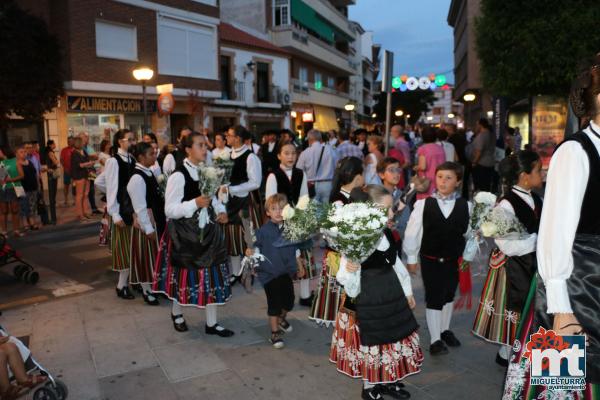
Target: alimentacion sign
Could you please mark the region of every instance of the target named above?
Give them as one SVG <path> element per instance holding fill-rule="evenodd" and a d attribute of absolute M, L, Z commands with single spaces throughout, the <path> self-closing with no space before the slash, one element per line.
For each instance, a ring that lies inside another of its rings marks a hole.
<path fill-rule="evenodd" d="M 84 96 L 67 96 L 67 111 L 72 112 L 90 112 L 113 113 L 143 113 L 143 102 L 141 99 L 119 98 Z M 156 102 L 148 100 L 146 103 L 148 112 L 156 112 Z"/>

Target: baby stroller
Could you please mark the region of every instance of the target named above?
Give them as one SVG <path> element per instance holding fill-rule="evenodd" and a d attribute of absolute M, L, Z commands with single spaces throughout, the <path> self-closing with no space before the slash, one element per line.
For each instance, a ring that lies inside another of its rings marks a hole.
<path fill-rule="evenodd" d="M 23 260 L 18 252 L 9 245 L 5 235 L 0 234 L 0 267 L 11 264 L 16 264 L 13 269 L 13 273 L 16 278 L 26 283 L 35 284 L 39 281 L 39 275 L 30 264 Z"/>
<path fill-rule="evenodd" d="M 56 379 L 33 358 L 30 351 L 22 341 L 10 335 L 9 341 L 15 343 L 24 361 L 25 369 L 29 375 L 39 375 L 47 377 L 45 381 L 30 389 L 26 390 L 19 394 L 19 399 L 36 400 L 66 400 L 68 395 L 68 390 L 65 384 L 61 381 Z M 9 336 L 7 332 L 0 325 L 0 334 L 4 336 Z M 14 385 L 14 377 L 10 375 L 10 380 Z"/>

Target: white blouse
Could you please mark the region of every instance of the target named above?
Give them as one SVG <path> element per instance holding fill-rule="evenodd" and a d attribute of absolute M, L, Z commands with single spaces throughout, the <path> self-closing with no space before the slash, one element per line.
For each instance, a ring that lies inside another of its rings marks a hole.
<path fill-rule="evenodd" d="M 274 194 L 278 193 L 278 189 L 277 180 L 275 174 L 271 173 L 268 177 L 266 183 L 265 194 L 265 198 L 268 198 Z M 303 171 L 303 178 L 301 183 L 300 192 L 299 196 L 301 197 L 307 195 L 308 195 L 308 191 L 306 174 Z M 292 169 L 287 169 L 281 165 L 280 167 L 286 174 L 290 182 L 292 178 Z"/>
<path fill-rule="evenodd" d="M 119 164 L 115 157 L 120 157 L 123 161 L 128 162 L 134 158 L 129 153 L 119 148 L 116 156 L 110 158 L 106 161 L 104 173 L 105 178 L 107 203 L 107 211 L 115 223 L 123 220 L 119 213 L 120 211 L 120 207 L 117 199 L 117 195 L 119 183 Z"/>
<path fill-rule="evenodd" d="M 247 197 L 250 192 L 260 188 L 262 180 L 262 168 L 260 160 L 253 152 L 247 158 L 246 162 L 248 181 L 245 182 L 238 185 L 230 186 L 228 188 L 230 195 L 243 198 L 243 197 Z M 244 144 L 241 148 L 232 150 L 230 158 L 234 160 L 243 154 L 248 148 Z"/>
<path fill-rule="evenodd" d="M 521 239 L 495 239 L 495 243 L 502 252 L 509 257 L 514 256 L 522 256 L 536 251 L 537 233 L 527 234 Z M 527 203 L 529 207 L 533 210 L 535 209 L 534 201 L 530 191 L 528 191 L 520 187 L 516 186 L 516 191 L 513 187 L 512 191 Z M 508 200 L 503 199 L 496 207 L 500 207 L 509 213 L 515 215 L 514 209 Z"/>
<path fill-rule="evenodd" d="M 346 257 L 342 255 L 339 269 L 336 275 L 337 281 L 344 287 L 344 291 L 351 297 L 356 297 L 360 292 L 360 274 L 361 270 L 360 268 L 354 272 L 349 272 L 346 268 L 348 261 Z M 403 291 L 407 297 L 413 295 L 410 275 L 401 260 L 396 255 L 396 260 L 393 267 L 401 284 Z M 376 249 L 380 251 L 385 251 L 389 248 L 390 244 L 385 235 L 383 235 Z"/>
<path fill-rule="evenodd" d="M 377 173 L 377 157 L 372 153 L 368 153 L 366 160 L 367 162 L 365 166 L 364 172 L 364 176 L 365 184 L 370 184 L 381 185 L 382 183 L 380 178 Z"/>
<path fill-rule="evenodd" d="M 580 144 L 574 141 L 570 141 L 560 146 L 551 159 L 547 179 L 544 204 L 540 224 L 537 247 L 538 271 L 545 284 L 547 299 L 547 313 L 572 313 L 566 281 L 571 275 L 573 268 L 572 248 L 579 221 L 583 199 L 587 187 L 590 170 L 588 156 Z M 595 136 L 588 127 L 583 132 L 590 138 L 600 155 L 600 139 Z M 592 121 L 591 125 L 596 132 L 600 133 L 600 127 Z"/>
<path fill-rule="evenodd" d="M 182 201 L 184 196 L 185 178 L 181 172 L 178 171 L 171 174 L 168 179 L 165 196 L 165 211 L 166 217 L 170 219 L 191 218 L 198 208 L 194 199 Z M 197 182 L 199 180 L 198 169 L 186 158 L 184 161 L 184 165 L 193 180 Z M 217 214 L 225 212 L 225 207 L 218 200 L 216 196 L 212 197 L 212 206 Z"/>
<path fill-rule="evenodd" d="M 155 231 L 150 215 L 148 211 L 148 206 L 146 202 L 146 192 L 147 188 L 144 179 L 137 174 L 133 174 L 127 186 L 127 190 L 131 199 L 136 217 L 139 224 L 144 233 L 149 234 Z M 136 169 L 141 171 L 148 176 L 152 176 L 153 174 L 152 170 L 138 163 L 136 165 Z"/>

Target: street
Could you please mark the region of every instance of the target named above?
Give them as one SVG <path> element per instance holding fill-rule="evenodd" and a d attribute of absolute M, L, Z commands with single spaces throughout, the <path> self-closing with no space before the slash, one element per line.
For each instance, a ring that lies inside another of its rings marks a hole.
<path fill-rule="evenodd" d="M 264 293 L 257 283 L 253 294 L 247 294 L 239 285 L 235 286 L 233 299 L 219 310 L 219 322 L 237 332 L 230 340 L 204 335 L 204 311 L 187 308 L 183 310 L 191 331 L 176 333 L 169 318 L 170 304 L 162 299 L 159 308 L 144 305 L 140 294 L 133 302 L 117 299 L 113 287 L 116 277 L 108 268 L 110 258 L 107 248 L 97 245 L 98 222 L 87 224 L 68 224 L 43 230 L 11 242 L 40 273 L 40 282 L 34 286 L 24 284 L 12 278 L 12 268 L 0 267 L 0 308 L 3 312 L 0 321 L 12 334 L 26 339 L 36 359 L 53 374 L 68 383 L 70 398 L 79 400 L 158 399 L 295 399 L 316 398 L 345 399 L 360 398 L 361 383 L 338 373 L 328 357 L 332 328 L 319 327 L 307 319 L 308 309 L 297 305 L 291 314 L 292 333 L 286 335 L 284 350 L 276 350 L 269 344 Z M 452 328 L 464 345 L 450 354 L 432 359 L 427 352 L 429 340 L 425 321 L 421 278 L 413 277 L 417 303 L 416 314 L 425 355 L 422 372 L 404 380 L 413 399 L 453 399 L 500 398 L 505 371 L 494 362 L 496 347 L 469 334 L 475 310 L 456 311 Z M 478 300 L 484 275 L 474 276 L 474 306 Z"/>

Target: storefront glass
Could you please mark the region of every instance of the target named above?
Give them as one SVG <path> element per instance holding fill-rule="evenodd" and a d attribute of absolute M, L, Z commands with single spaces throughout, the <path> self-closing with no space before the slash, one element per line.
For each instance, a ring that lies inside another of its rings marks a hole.
<path fill-rule="evenodd" d="M 113 133 L 120 129 L 122 115 L 118 114 L 68 114 L 67 118 L 68 126 L 69 136 L 74 136 L 82 132 L 88 132 L 90 139 L 90 143 L 96 151 L 100 151 L 100 144 L 103 139 L 110 139 Z"/>

